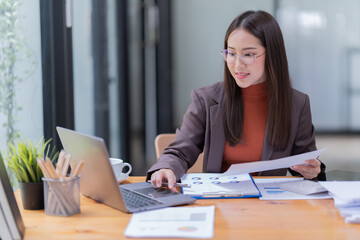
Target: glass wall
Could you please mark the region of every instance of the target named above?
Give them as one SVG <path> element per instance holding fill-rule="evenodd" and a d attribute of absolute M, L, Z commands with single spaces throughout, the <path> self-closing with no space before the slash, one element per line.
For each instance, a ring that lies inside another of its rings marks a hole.
<path fill-rule="evenodd" d="M 103 108 L 108 110 L 109 115 L 108 122 L 103 123 L 109 125 L 109 142 L 105 139 L 111 157 L 121 157 L 120 127 L 118 98 L 119 82 L 119 75 L 117 67 L 118 62 L 117 39 L 117 29 L 116 0 L 101 1 L 93 0 L 83 0 L 81 1 L 72 1 L 73 7 L 73 51 L 74 73 L 74 99 L 75 129 L 80 132 L 86 133 L 92 135 L 96 135 L 96 127 L 102 126 L 95 126 L 95 108 Z M 107 101 L 106 105 L 95 106 L 97 89 L 95 89 L 94 60 L 97 56 L 94 52 L 94 45 L 93 37 L 94 24 L 100 24 L 94 21 L 93 8 L 96 1 L 103 7 L 105 7 L 104 13 L 105 18 L 104 23 L 106 30 L 106 42 L 97 43 L 106 45 L 107 50 L 106 54 L 107 58 L 105 64 L 107 68 L 102 70 L 104 79 L 97 79 L 106 82 L 108 90 Z"/>
<path fill-rule="evenodd" d="M 23 0 L 19 1 L 9 0 L 0 0 L 0 137 L 0 150 L 5 151 L 8 138 L 9 128 L 13 128 L 14 140 L 18 135 L 22 138 L 38 142 L 43 135 L 43 114 L 42 91 L 41 47 L 39 0 Z"/>
<path fill-rule="evenodd" d="M 310 95 L 313 119 L 315 125 L 318 131 L 360 131 L 360 126 L 360 83 L 360 72 L 358 67 L 360 63 L 360 2 L 356 0 L 338 1 L 328 1 L 324 0 L 314 1 L 307 0 L 303 1 L 287 0 L 279 3 L 276 15 L 283 31 L 288 54 L 289 65 L 294 87 Z"/>

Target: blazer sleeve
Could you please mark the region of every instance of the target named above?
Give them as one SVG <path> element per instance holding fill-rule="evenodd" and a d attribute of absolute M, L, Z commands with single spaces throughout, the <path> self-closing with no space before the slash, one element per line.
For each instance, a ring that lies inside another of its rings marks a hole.
<path fill-rule="evenodd" d="M 191 97 L 192 101 L 187 110 L 183 118 L 182 126 L 176 130 L 176 137 L 174 141 L 170 143 L 168 147 L 164 149 L 157 162 L 147 171 L 147 179 L 150 179 L 152 173 L 160 169 L 171 169 L 175 174 L 177 182 L 195 162 L 198 156 L 203 150 L 206 120 L 205 98 L 200 96 L 196 90 L 191 91 Z"/>
<path fill-rule="evenodd" d="M 295 105 L 295 111 L 300 111 L 300 115 L 297 128 L 296 129 L 294 141 L 292 149 L 291 155 L 294 155 L 302 153 L 316 150 L 315 133 L 314 127 L 312 123 L 311 111 L 310 106 L 310 101 L 308 95 L 303 94 L 304 98 L 303 104 L 299 107 Z M 326 180 L 325 170 L 326 168 L 325 164 L 321 162 L 321 171 L 317 177 L 313 180 Z M 295 176 L 301 176 L 299 173 L 294 171 L 289 168 L 290 173 Z"/>

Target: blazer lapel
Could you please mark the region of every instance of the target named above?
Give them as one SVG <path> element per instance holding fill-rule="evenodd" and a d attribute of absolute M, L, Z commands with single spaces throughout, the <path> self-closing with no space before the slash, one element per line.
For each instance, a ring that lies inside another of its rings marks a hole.
<path fill-rule="evenodd" d="M 224 107 L 224 103 L 225 99 L 223 85 L 221 85 L 214 94 L 213 98 L 216 104 L 212 105 L 210 108 L 210 128 L 206 134 L 211 137 L 207 147 L 208 149 L 207 159 L 207 163 L 204 167 L 205 172 L 220 172 L 222 164 L 222 159 L 225 143 L 225 136 L 223 126 L 223 115 L 222 108 Z"/>
<path fill-rule="evenodd" d="M 225 137 L 223 127 L 223 123 L 222 110 L 219 103 L 215 105 L 210 108 L 211 120 L 211 133 L 208 160 L 206 168 L 207 172 L 220 172 L 222 163 L 223 162 L 218 159 L 222 159 L 225 143 Z"/>
<path fill-rule="evenodd" d="M 268 140 L 269 132 L 269 117 L 268 117 L 266 129 L 264 140 L 262 154 L 261 160 L 269 160 L 273 152 L 273 150 Z"/>

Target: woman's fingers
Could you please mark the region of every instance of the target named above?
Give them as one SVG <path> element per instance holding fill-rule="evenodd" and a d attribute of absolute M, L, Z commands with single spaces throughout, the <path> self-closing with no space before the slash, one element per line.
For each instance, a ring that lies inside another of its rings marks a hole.
<path fill-rule="evenodd" d="M 291 167 L 291 169 L 300 173 L 304 178 L 311 179 L 317 177 L 318 175 L 321 171 L 321 163 L 319 160 L 315 159 L 305 160 L 306 165 L 296 165 Z"/>
<path fill-rule="evenodd" d="M 163 182 L 167 182 L 168 186 L 169 189 L 175 192 L 179 192 L 178 191 L 174 185 L 176 181 L 176 178 L 174 172 L 170 169 L 160 169 L 152 174 L 151 178 L 151 182 L 154 187 L 157 188 L 161 187 L 163 184 Z"/>

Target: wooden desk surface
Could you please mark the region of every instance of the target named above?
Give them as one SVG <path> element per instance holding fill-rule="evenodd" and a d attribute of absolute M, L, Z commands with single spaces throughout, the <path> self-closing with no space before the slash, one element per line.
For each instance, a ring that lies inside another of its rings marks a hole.
<path fill-rule="evenodd" d="M 278 240 L 283 239 L 360 239 L 360 224 L 346 224 L 333 204 L 333 199 L 317 200 L 273 200 L 269 201 L 253 198 L 251 199 L 240 199 L 198 200 L 194 206 L 215 205 L 215 226 L 214 239 L 274 239 Z M 81 195 L 81 213 L 68 217 L 46 216 L 43 210 L 23 210 L 21 200 L 20 193 L 16 190 L 16 196 L 26 229 L 25 239 L 134 239 L 125 237 L 123 234 L 132 214 L 126 214 Z M 144 177 L 131 177 L 123 184 L 144 181 Z"/>

